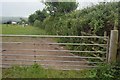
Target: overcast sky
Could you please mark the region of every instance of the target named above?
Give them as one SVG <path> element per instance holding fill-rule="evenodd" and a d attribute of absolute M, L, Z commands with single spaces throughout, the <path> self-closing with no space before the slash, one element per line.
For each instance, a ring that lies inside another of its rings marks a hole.
<path fill-rule="evenodd" d="M 35 12 L 35 11 L 40 9 L 41 10 L 46 6 L 39 1 L 41 0 L 0 0 L 0 16 L 3 15 L 1 16 L 12 17 L 27 17 L 31 14 Z M 79 4 L 80 2 L 79 8 L 81 8 L 85 7 L 89 5 L 91 5 L 91 3 L 96 4 L 99 2 L 106 1 L 112 1 L 110 0 L 78 0 Z"/>

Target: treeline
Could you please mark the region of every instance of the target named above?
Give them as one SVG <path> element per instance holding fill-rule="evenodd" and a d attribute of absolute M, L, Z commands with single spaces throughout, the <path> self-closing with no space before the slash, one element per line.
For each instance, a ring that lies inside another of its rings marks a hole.
<path fill-rule="evenodd" d="M 43 11 L 38 10 L 33 14 L 29 16 L 29 21 L 31 24 L 41 28 L 44 29 L 51 34 L 64 35 L 84 35 L 80 32 L 84 32 L 89 34 L 104 35 L 105 30 L 108 36 L 110 34 L 110 30 L 114 28 L 114 27 L 118 27 L 118 3 L 116 2 L 103 3 L 99 3 L 99 5 L 94 5 L 81 10 L 76 10 L 77 6 L 77 3 L 73 2 L 55 2 L 57 3 L 53 2 L 53 3 L 48 2 L 46 3 L 45 3 L 47 8 L 43 9 Z M 67 7 L 66 5 L 67 3 Z"/>

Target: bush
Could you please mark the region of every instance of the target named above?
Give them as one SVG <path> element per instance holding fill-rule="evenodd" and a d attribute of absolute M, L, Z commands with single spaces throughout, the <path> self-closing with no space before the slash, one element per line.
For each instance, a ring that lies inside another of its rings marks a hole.
<path fill-rule="evenodd" d="M 119 80 L 120 78 L 120 64 L 118 63 L 117 63 L 110 65 L 111 64 L 106 64 L 108 65 L 104 64 L 103 67 L 98 67 L 100 68 L 96 69 L 96 73 L 95 71 L 96 75 L 95 78 L 97 78 L 101 80 L 113 80 L 114 79 Z"/>
<path fill-rule="evenodd" d="M 38 20 L 35 20 L 34 25 L 35 27 L 44 28 L 42 26 L 42 22 Z"/>

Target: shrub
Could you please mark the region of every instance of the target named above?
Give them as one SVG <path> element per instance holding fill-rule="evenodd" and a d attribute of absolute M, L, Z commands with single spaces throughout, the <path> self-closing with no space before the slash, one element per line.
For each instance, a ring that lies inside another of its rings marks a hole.
<path fill-rule="evenodd" d="M 38 20 L 35 20 L 34 25 L 35 27 L 44 28 L 42 26 L 42 22 Z"/>

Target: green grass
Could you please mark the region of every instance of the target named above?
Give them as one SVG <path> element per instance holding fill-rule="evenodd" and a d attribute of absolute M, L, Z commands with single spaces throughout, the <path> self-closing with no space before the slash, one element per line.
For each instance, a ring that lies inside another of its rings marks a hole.
<path fill-rule="evenodd" d="M 12 69 L 7 69 L 3 70 L 3 76 L 2 74 L 3 78 L 88 78 L 96 76 L 94 74 L 96 73 L 92 73 L 91 70 L 87 70 L 73 71 L 74 70 L 69 71 L 55 70 L 49 69 L 45 69 L 40 66 L 39 67 L 36 63 L 35 65 L 28 67 L 21 67 L 17 66 L 10 68 Z"/>
<path fill-rule="evenodd" d="M 112 68 L 112 66 L 108 65 L 104 65 L 104 67 L 100 67 L 96 69 L 87 69 L 76 71 L 72 70 L 66 71 L 59 70 L 45 69 L 37 64 L 34 64 L 34 65 L 27 67 L 23 67 L 15 66 L 11 68 L 7 69 L 4 69 L 2 73 L 3 73 L 2 76 L 2 78 L 82 78 L 80 80 L 84 79 L 83 78 L 87 80 L 91 79 L 94 80 L 113 80 L 114 77 L 115 79 L 116 80 L 120 80 L 120 76 L 119 75 L 120 73 L 118 69 Z M 74 79 L 70 79 L 72 80 Z"/>
<path fill-rule="evenodd" d="M 29 26 L 23 27 L 20 25 L 4 25 L 6 24 L 2 25 L 2 27 L 0 24 L 0 31 L 2 28 L 2 34 L 11 34 L 24 35 L 43 35 L 47 33 L 43 30 L 37 27 Z"/>

